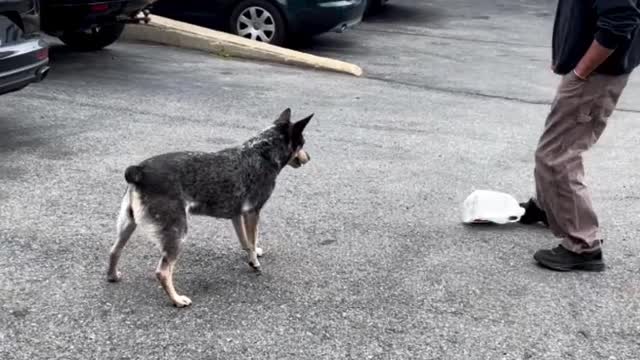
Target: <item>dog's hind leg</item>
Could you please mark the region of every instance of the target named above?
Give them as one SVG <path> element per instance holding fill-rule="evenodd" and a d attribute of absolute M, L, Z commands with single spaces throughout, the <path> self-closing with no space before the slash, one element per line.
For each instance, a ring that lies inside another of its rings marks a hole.
<path fill-rule="evenodd" d="M 156 234 L 160 237 L 159 241 L 162 247 L 163 253 L 156 271 L 156 275 L 166 293 L 175 306 L 181 308 L 191 305 L 192 301 L 188 297 L 178 294 L 174 286 L 173 275 L 180 248 L 186 236 L 186 217 L 183 222 L 170 227 L 166 226 L 159 230 Z"/>
<path fill-rule="evenodd" d="M 183 238 L 176 237 L 171 239 L 164 239 L 168 244 L 164 245 L 163 248 L 162 256 L 156 270 L 156 276 L 160 282 L 160 284 L 173 304 L 177 307 L 183 307 L 191 305 L 191 299 L 185 296 L 178 294 L 174 285 L 173 284 L 173 273 L 180 248 L 180 244 L 183 240 Z"/>
<path fill-rule="evenodd" d="M 245 230 L 247 236 L 249 263 L 257 272 L 261 271 L 261 265 L 258 259 L 258 250 L 257 246 L 258 234 L 257 234 L 259 218 L 259 214 L 256 210 L 251 212 L 248 212 L 243 215 Z M 260 248 L 260 254 L 262 251 Z"/>
<path fill-rule="evenodd" d="M 185 307 L 191 305 L 192 301 L 188 297 L 178 294 L 175 288 L 173 280 L 173 274 L 177 258 L 177 254 L 165 251 L 161 258 L 156 271 L 156 275 L 167 295 L 175 306 L 179 308 Z"/>
<path fill-rule="evenodd" d="M 121 255 L 122 250 L 135 230 L 137 226 L 133 217 L 130 198 L 130 189 L 127 189 L 122 201 L 116 225 L 117 229 L 117 238 L 110 250 L 109 263 L 107 274 L 108 281 L 113 282 L 117 282 L 121 280 L 121 274 L 117 269 L 117 265 Z"/>

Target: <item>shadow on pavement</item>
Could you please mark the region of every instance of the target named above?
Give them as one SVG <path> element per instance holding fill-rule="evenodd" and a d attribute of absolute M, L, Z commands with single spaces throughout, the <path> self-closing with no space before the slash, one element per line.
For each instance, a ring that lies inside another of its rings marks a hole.
<path fill-rule="evenodd" d="M 418 5 L 389 3 L 364 18 L 363 22 L 354 28 L 342 34 L 330 33 L 320 35 L 311 39 L 299 40 L 291 46 L 293 50 L 315 52 L 322 54 L 326 51 L 336 54 L 348 55 L 353 54 L 365 55 L 371 50 L 364 45 L 363 38 L 369 36 L 367 32 L 392 32 L 399 27 L 405 26 L 428 27 L 442 27 L 443 20 L 450 17 L 443 10 L 429 5 Z"/>
<path fill-rule="evenodd" d="M 383 24 L 393 24 L 432 27 L 442 22 L 442 20 L 448 17 L 443 10 L 427 4 L 421 4 L 419 7 L 401 3 L 389 3 L 384 6 L 367 17 L 363 21 L 364 23 Z"/>
<path fill-rule="evenodd" d="M 58 44 L 50 44 L 50 61 L 54 63 L 69 62 L 76 61 L 86 56 L 89 52 L 86 53 L 75 51 L 68 47 L 64 45 Z"/>
<path fill-rule="evenodd" d="M 360 46 L 357 38 L 351 35 L 350 36 L 350 31 L 342 34 L 323 34 L 313 38 L 307 39 L 301 39 L 289 46 L 293 50 L 312 53 L 316 50 L 325 50 L 330 49 L 339 53 L 348 54 L 352 52 Z"/>
<path fill-rule="evenodd" d="M 161 64 L 162 60 L 136 52 L 123 52 L 116 45 L 97 51 L 85 52 L 73 50 L 63 45 L 57 44 L 52 44 L 50 51 L 51 69 L 48 81 L 64 81 L 63 87 L 68 87 L 70 83 L 94 85 L 101 84 L 105 86 L 116 85 L 122 86 L 132 81 L 141 74 L 150 73 L 149 63 Z"/>
<path fill-rule="evenodd" d="M 72 66 L 74 71 L 78 71 L 83 72 L 88 71 L 95 72 L 100 70 L 102 65 L 112 61 L 116 56 L 117 52 L 115 52 L 109 48 L 106 48 L 98 51 L 86 52 L 76 51 L 64 45 L 58 44 L 51 44 L 50 49 L 50 59 L 52 66 L 52 75 L 56 73 L 61 68 Z"/>
<path fill-rule="evenodd" d="M 47 142 L 37 134 L 41 131 L 34 127 L 30 127 L 20 122 L 20 120 L 9 114 L 0 113 L 0 153 L 11 152 L 21 148 L 31 148 L 44 145 Z M 2 163 L 2 158 L 0 158 L 0 163 Z"/>

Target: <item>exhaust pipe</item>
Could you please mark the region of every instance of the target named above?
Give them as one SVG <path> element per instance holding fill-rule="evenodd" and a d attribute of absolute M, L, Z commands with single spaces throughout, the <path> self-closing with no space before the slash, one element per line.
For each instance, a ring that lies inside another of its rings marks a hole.
<path fill-rule="evenodd" d="M 344 32 L 348 30 L 347 24 L 343 24 L 339 26 L 337 26 L 332 30 L 334 31 L 338 33 L 338 34 L 342 34 Z"/>
<path fill-rule="evenodd" d="M 49 73 L 50 67 L 45 65 L 41 67 L 36 70 L 36 80 L 39 82 L 45 79 Z"/>

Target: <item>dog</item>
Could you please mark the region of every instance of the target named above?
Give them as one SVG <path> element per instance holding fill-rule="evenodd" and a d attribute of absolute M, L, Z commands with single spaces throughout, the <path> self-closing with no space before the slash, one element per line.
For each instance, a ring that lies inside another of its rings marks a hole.
<path fill-rule="evenodd" d="M 173 152 L 154 156 L 126 169 L 124 176 L 128 185 L 122 201 L 117 221 L 117 238 L 110 250 L 107 278 L 109 282 L 119 282 L 122 276 L 117 267 L 122 250 L 133 233 L 138 227 L 159 244 L 163 254 L 156 270 L 156 276 L 170 300 L 178 308 L 189 306 L 192 302 L 188 297 L 178 294 L 174 286 L 173 277 L 175 263 L 187 234 L 187 221 L 190 214 L 231 220 L 242 249 L 246 251 L 249 265 L 257 272 L 262 271 L 259 259 L 264 251 L 258 246 L 258 227 L 260 212 L 274 190 L 277 177 L 286 166 L 298 168 L 310 161 L 310 156 L 303 148 L 305 141 L 302 133 L 314 114 L 296 122 L 291 122 L 291 109 L 286 109 L 269 127 L 239 146 L 227 148 L 217 152 Z"/>

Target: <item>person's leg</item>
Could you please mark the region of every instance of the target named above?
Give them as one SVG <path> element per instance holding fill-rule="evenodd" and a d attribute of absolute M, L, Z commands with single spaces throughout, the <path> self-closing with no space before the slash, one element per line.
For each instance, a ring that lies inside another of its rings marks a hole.
<path fill-rule="evenodd" d="M 600 270 L 603 266 L 600 249 L 601 241 L 597 237 L 598 219 L 593 208 L 589 193 L 584 183 L 584 169 L 581 155 L 595 144 L 605 129 L 607 120 L 613 111 L 627 82 L 628 76 L 616 76 L 594 75 L 584 82 L 571 73 L 563 78 L 540 140 L 535 156 L 536 202 L 545 213 L 551 230 L 557 236 L 563 239 L 561 247 L 553 250 L 541 250 L 534 257 L 543 265 L 560 270 L 584 269 L 593 270 Z"/>
<path fill-rule="evenodd" d="M 535 164 L 534 173 L 536 193 L 535 199 L 531 200 L 529 212 L 543 213 L 548 227 L 558 237 L 566 237 L 556 219 L 554 210 L 558 197 L 559 186 L 557 170 L 563 166 L 557 160 L 565 150 L 566 136 L 574 130 L 579 106 L 575 106 L 583 95 L 585 83 L 571 75 L 565 75 L 560 83 L 550 110 L 546 120 L 543 132 L 539 140 L 535 155 Z"/>
<path fill-rule="evenodd" d="M 534 170 L 535 188 L 536 195 L 527 202 L 519 204 L 525 209 L 525 213 L 518 222 L 528 225 L 536 224 L 541 222 L 552 230 L 557 229 L 557 225 L 551 225 L 550 221 L 554 222 L 554 219 L 549 219 L 546 210 L 549 206 L 545 204 L 545 193 L 543 189 L 553 189 L 553 175 L 550 168 L 545 166 L 545 162 L 539 161 L 542 157 L 543 152 L 549 147 L 549 143 L 557 142 L 558 132 L 558 128 L 557 124 L 562 122 L 567 117 L 563 111 L 568 97 L 577 96 L 576 91 L 567 91 L 567 86 L 568 76 L 564 76 L 559 85 L 549 113 L 547 116 L 543 132 L 539 139 L 535 155 L 536 161 Z"/>

